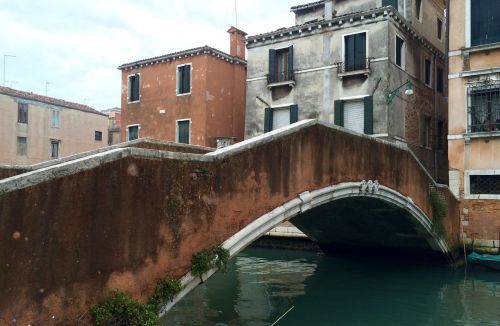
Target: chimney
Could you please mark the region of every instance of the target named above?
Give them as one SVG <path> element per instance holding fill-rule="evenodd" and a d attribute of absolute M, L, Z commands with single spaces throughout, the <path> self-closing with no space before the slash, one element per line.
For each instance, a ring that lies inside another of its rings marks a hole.
<path fill-rule="evenodd" d="M 245 60 L 245 46 L 246 42 L 245 37 L 248 34 L 231 25 L 230 30 L 226 31 L 230 34 L 230 55 L 233 56 L 240 58 L 244 60 Z"/>
<path fill-rule="evenodd" d="M 324 19 L 326 20 L 330 20 L 333 18 L 333 14 L 334 8 L 333 0 L 325 0 L 324 3 Z"/>

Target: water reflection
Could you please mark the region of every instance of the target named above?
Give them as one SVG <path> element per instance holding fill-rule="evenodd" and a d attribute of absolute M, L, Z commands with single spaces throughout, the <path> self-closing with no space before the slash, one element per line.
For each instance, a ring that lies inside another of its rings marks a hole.
<path fill-rule="evenodd" d="M 309 252 L 251 248 L 232 259 L 227 274 L 218 273 L 191 293 L 163 318 L 163 325 L 270 325 L 291 307 L 295 307 L 276 325 L 480 325 L 500 325 L 500 273 L 478 268 L 470 269 L 466 276 L 463 269 L 451 269 L 446 267 L 412 264 L 387 261 L 371 261 L 330 257 Z"/>

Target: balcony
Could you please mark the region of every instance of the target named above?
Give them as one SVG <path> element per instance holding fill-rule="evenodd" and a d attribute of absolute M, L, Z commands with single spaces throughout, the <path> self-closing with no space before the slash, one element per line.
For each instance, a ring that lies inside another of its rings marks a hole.
<path fill-rule="evenodd" d="M 283 86 L 288 86 L 292 88 L 295 86 L 295 77 L 294 70 L 288 70 L 290 71 L 286 71 L 278 72 L 274 74 L 270 75 L 270 74 L 266 75 L 268 84 L 267 87 L 270 89 L 274 87 Z"/>
<path fill-rule="evenodd" d="M 364 61 L 352 63 L 346 65 L 345 61 L 336 62 L 338 75 L 337 76 L 341 79 L 345 77 L 355 76 L 360 75 L 368 76 L 371 72 L 370 67 L 371 58 L 369 57 L 362 60 Z"/>

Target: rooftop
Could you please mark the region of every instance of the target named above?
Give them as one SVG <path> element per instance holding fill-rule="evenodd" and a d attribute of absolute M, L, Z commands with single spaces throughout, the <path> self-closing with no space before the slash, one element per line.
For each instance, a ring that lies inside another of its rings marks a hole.
<path fill-rule="evenodd" d="M 118 67 L 119 70 L 131 69 L 149 65 L 172 61 L 195 55 L 201 55 L 208 54 L 216 57 L 231 63 L 242 64 L 246 65 L 246 60 L 230 55 L 224 52 L 211 47 L 207 45 L 204 46 L 177 52 L 172 53 L 150 58 L 123 64 Z"/>
<path fill-rule="evenodd" d="M 324 4 L 325 1 L 323 0 L 319 1 L 300 5 L 292 6 L 290 10 L 292 12 L 296 12 L 311 9 L 319 6 Z"/>
<path fill-rule="evenodd" d="M 107 116 L 107 115 L 86 105 L 81 104 L 60 99 L 49 97 L 37 94 L 31 92 L 27 92 L 14 89 L 8 87 L 4 87 L 0 86 L 0 94 L 2 94 L 10 96 L 44 103 L 76 110 L 91 113 L 100 115 Z"/>

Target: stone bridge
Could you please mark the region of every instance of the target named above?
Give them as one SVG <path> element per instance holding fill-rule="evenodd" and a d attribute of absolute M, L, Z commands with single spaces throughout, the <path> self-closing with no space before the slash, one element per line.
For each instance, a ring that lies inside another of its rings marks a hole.
<path fill-rule="evenodd" d="M 107 296 L 113 290 L 124 291 L 143 302 L 153 293 L 156 282 L 168 274 L 181 279 L 186 286 L 179 298 L 195 286 L 199 280 L 189 275 L 191 256 L 204 248 L 222 244 L 234 255 L 270 229 L 289 219 L 327 251 L 347 246 L 368 247 L 372 250 L 391 248 L 411 254 L 423 252 L 441 257 L 450 262 L 457 256 L 459 244 L 459 226 L 458 203 L 445 186 L 437 185 L 408 148 L 312 120 L 307 120 L 214 152 L 204 148 L 148 141 L 134 142 L 25 168 L 0 171 L 7 177 L 0 182 L 0 325 L 13 323 L 27 325 L 76 324 L 90 305 Z M 434 188 L 447 207 L 447 216 L 433 224 L 433 211 L 429 193 Z"/>

